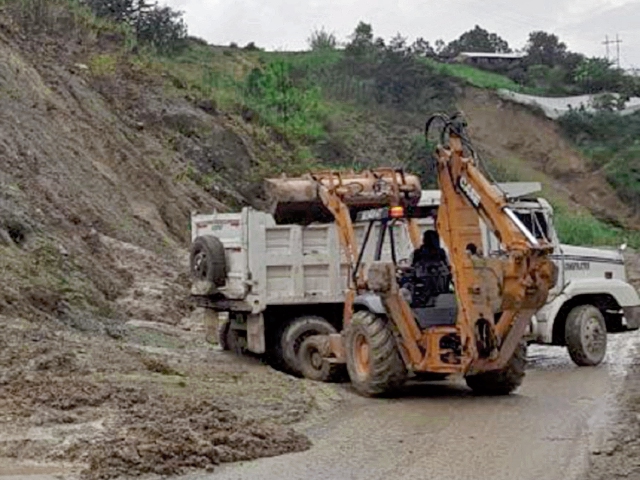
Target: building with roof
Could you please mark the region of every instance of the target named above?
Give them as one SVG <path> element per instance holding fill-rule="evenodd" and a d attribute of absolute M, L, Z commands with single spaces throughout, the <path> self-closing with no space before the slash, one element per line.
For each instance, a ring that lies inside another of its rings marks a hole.
<path fill-rule="evenodd" d="M 468 64 L 482 68 L 493 67 L 509 67 L 520 62 L 525 57 L 525 53 L 499 53 L 477 52 L 462 52 L 454 58 L 454 62 Z"/>

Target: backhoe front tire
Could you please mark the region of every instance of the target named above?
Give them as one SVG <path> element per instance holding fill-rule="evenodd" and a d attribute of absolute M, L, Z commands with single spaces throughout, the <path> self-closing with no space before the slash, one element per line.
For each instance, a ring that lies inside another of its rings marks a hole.
<path fill-rule="evenodd" d="M 504 368 L 500 370 L 491 371 L 465 376 L 466 385 L 473 390 L 476 394 L 488 396 L 493 396 L 508 395 L 515 391 L 522 383 L 525 375 L 527 348 L 525 342 L 521 342 L 516 349 Z"/>
<path fill-rule="evenodd" d="M 349 325 L 344 332 L 347 370 L 354 389 L 363 396 L 372 397 L 385 395 L 399 388 L 405 383 L 408 374 L 389 320 L 385 317 L 376 315 L 368 311 L 359 311 L 354 314 Z"/>
<path fill-rule="evenodd" d="M 574 363 L 579 366 L 595 366 L 601 363 L 605 356 L 607 345 L 607 330 L 605 320 L 601 312 L 595 307 L 591 305 L 583 305 L 573 308 L 568 314 L 565 325 L 565 341 L 570 356 Z"/>

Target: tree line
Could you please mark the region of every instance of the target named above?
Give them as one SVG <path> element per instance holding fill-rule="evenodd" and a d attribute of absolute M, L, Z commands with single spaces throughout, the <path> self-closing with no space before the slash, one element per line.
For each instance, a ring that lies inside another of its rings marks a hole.
<path fill-rule="evenodd" d="M 557 35 L 542 31 L 534 31 L 529 34 L 528 40 L 521 51 L 523 58 L 516 62 L 482 65 L 483 69 L 491 70 L 504 75 L 521 85 L 552 94 L 571 94 L 594 93 L 605 91 L 615 91 L 625 96 L 640 95 L 640 83 L 637 78 L 627 75 L 606 58 L 590 57 L 569 50 L 566 44 Z M 399 34 L 386 43 L 382 38 L 374 38 L 372 25 L 360 22 L 344 45 L 345 55 L 371 60 L 371 52 L 389 47 L 393 50 L 402 50 L 403 54 L 448 62 L 463 52 L 498 53 L 510 53 L 514 51 L 507 41 L 496 33 L 490 32 L 477 25 L 453 41 L 446 43 L 442 40 L 437 40 L 432 44 L 423 38 L 418 38 L 412 43 Z M 335 36 L 322 29 L 312 33 L 308 41 L 312 50 L 338 49 L 339 43 Z"/>

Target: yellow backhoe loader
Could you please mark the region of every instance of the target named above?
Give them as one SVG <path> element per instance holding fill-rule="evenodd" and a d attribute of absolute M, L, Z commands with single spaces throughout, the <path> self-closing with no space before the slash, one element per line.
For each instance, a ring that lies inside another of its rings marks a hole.
<path fill-rule="evenodd" d="M 351 383 L 361 395 L 372 396 L 387 394 L 401 386 L 411 374 L 444 376 L 461 373 L 472 390 L 485 394 L 509 394 L 522 383 L 526 358 L 526 346 L 522 340 L 532 315 L 542 306 L 557 280 L 557 269 L 549 257 L 554 248 L 534 236 L 508 207 L 504 194 L 482 173 L 477 156 L 466 134 L 466 124 L 461 116 L 439 115 L 430 118 L 426 125 L 425 136 L 437 122 L 441 124 L 439 140 L 435 155 L 441 200 L 437 213 L 437 236 L 424 235 L 425 245 L 421 245 L 420 234 L 412 217 L 421 193 L 420 181 L 400 170 L 380 169 L 359 173 L 323 172 L 296 178 L 271 179 L 267 181 L 274 204 L 274 216 L 290 223 L 293 218 L 307 217 L 305 223 L 328 213 L 335 219 L 350 269 L 348 292 L 344 310 L 343 328 L 340 333 L 306 338 L 299 349 L 303 367 L 320 373 L 346 367 Z M 415 250 L 413 265 L 399 265 L 394 254 L 394 233 L 399 223 L 407 224 Z M 480 218 L 491 229 L 502 244 L 501 255 L 491 257 L 482 252 Z M 362 258 L 374 231 L 378 233 L 375 239 L 375 260 L 364 268 Z M 367 232 L 359 246 L 354 231 L 354 222 L 368 222 Z M 382 260 L 383 245 L 387 235 L 391 246 L 391 260 Z M 438 246 L 438 238 L 442 239 L 446 252 Z M 304 375 L 313 379 L 314 371 L 306 371 Z"/>

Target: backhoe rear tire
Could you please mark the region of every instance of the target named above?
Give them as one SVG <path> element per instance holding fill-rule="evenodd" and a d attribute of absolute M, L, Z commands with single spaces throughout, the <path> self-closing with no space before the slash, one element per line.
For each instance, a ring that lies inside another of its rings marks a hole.
<path fill-rule="evenodd" d="M 515 391 L 521 385 L 525 375 L 527 348 L 525 342 L 521 342 L 516 349 L 504 368 L 500 370 L 490 371 L 466 376 L 465 380 L 467 384 L 476 394 L 490 396 L 508 395 Z"/>
<path fill-rule="evenodd" d="M 376 315 L 368 311 L 359 311 L 354 314 L 349 325 L 344 331 L 347 369 L 353 387 L 360 395 L 372 397 L 388 394 L 402 386 L 405 382 L 408 374 L 389 320 L 385 317 Z"/>

